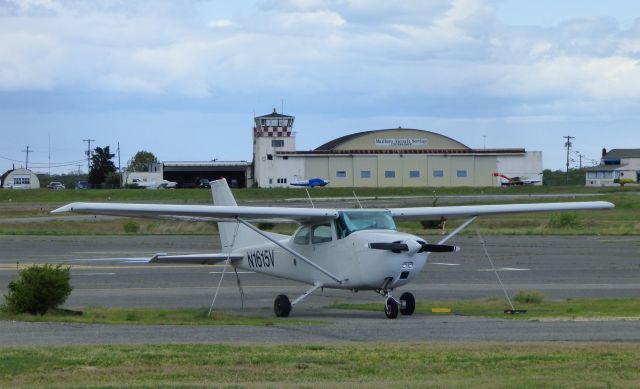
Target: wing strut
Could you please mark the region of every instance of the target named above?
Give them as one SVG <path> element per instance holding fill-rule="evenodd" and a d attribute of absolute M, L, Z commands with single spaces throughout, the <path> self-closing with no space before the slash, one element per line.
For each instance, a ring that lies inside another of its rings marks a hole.
<path fill-rule="evenodd" d="M 461 225 L 448 235 L 437 243 L 438 245 L 442 245 L 443 244 L 453 237 L 466 228 L 478 218 L 477 214 L 471 218 Z"/>
<path fill-rule="evenodd" d="M 335 275 L 312 261 L 281 243 L 243 219 L 238 217 L 237 220 L 241 223 L 260 235 L 278 246 L 306 263 L 314 268 L 319 271 L 341 284 L 345 281 L 340 279 Z"/>
<path fill-rule="evenodd" d="M 214 295 L 209 309 L 208 316 L 209 317 L 211 316 L 218 293 L 227 268 L 231 260 L 231 255 L 237 234 L 239 225 L 237 222 L 236 225 L 232 241 L 227 255 L 227 259 L 225 260 L 223 270 L 220 278 Z M 244 304 L 243 297 L 243 292 L 240 286 L 241 300 L 242 298 L 242 305 Z M 237 277 L 237 271 L 236 274 Z M 239 278 L 238 281 L 239 284 Z"/>

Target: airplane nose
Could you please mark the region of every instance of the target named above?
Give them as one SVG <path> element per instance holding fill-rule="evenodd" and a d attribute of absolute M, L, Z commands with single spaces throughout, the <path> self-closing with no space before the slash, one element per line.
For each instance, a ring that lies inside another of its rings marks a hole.
<path fill-rule="evenodd" d="M 408 239 L 404 241 L 404 245 L 405 243 L 407 247 L 407 254 L 412 255 L 413 255 L 419 252 L 422 248 L 422 244 L 421 244 L 417 241 L 412 239 Z"/>

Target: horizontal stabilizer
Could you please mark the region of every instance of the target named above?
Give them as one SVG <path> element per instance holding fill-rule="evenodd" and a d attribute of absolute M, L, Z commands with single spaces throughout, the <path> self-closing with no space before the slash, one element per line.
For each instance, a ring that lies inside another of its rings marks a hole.
<path fill-rule="evenodd" d="M 243 257 L 239 255 L 233 255 L 229 256 L 228 254 L 220 253 L 215 253 L 211 254 L 199 254 L 177 255 L 155 254 L 148 263 L 161 263 L 184 264 L 193 264 L 210 265 L 225 261 L 228 257 L 232 261 L 237 260 L 241 260 Z"/>

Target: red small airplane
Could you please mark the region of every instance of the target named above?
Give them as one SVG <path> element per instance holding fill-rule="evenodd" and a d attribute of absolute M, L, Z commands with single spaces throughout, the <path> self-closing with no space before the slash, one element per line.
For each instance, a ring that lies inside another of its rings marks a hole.
<path fill-rule="evenodd" d="M 534 178 L 528 177 L 529 178 L 517 177 L 509 177 L 503 174 L 498 172 L 493 172 L 493 176 L 502 178 L 501 183 L 502 186 L 512 186 L 533 185 L 542 182 L 542 179 L 538 177 Z"/>

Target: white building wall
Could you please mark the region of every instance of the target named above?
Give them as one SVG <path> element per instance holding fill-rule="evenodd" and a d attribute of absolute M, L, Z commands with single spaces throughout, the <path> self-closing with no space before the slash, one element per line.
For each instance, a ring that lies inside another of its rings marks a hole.
<path fill-rule="evenodd" d="M 291 157 L 285 159 L 281 156 L 276 155 L 276 151 L 295 151 L 295 134 L 289 136 L 271 137 L 254 137 L 254 167 L 255 181 L 259 187 L 263 188 L 284 187 L 289 187 L 289 183 L 293 180 L 304 178 L 304 163 L 303 158 Z M 281 143 L 278 141 L 282 141 L 282 146 L 273 146 Z"/>

